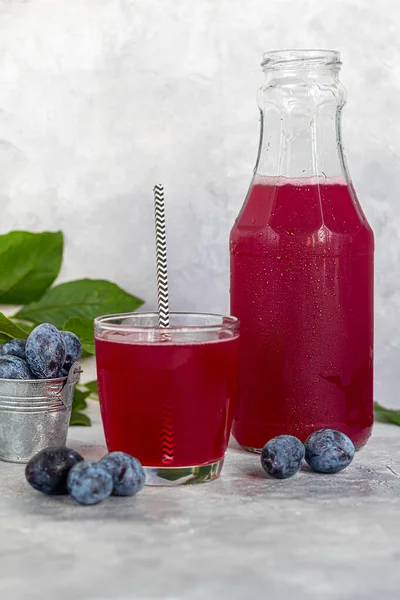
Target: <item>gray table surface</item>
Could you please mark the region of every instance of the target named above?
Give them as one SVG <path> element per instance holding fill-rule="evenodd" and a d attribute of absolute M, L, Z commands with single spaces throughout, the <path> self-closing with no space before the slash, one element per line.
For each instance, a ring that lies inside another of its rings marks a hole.
<path fill-rule="evenodd" d="M 400 593 L 400 429 L 390 425 L 377 425 L 371 440 L 346 471 L 331 477 L 304 471 L 288 481 L 275 481 L 264 476 L 257 456 L 241 452 L 233 443 L 228 452 L 222 477 L 216 481 L 201 485 L 176 488 L 147 488 L 134 498 L 112 498 L 95 507 L 81 507 L 68 497 L 47 497 L 32 490 L 24 481 L 24 466 L 0 463 L 0 599 L 48 600 L 158 599 L 177 600 L 256 600 L 260 598 L 331 599 L 399 599 Z M 94 427 L 70 429 L 70 444 L 90 458 L 99 457 L 105 450 L 98 409 L 93 403 Z"/>

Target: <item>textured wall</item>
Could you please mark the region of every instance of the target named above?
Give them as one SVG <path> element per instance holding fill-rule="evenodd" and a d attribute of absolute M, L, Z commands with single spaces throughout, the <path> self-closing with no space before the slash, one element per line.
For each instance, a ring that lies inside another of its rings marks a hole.
<path fill-rule="evenodd" d="M 377 342 L 376 395 L 383 402 L 400 405 L 396 390 L 400 352 L 399 226 L 400 222 L 400 121 L 398 114 L 400 83 L 400 5 L 394 0 L 338 0 L 329 3 L 316 0 L 97 0 L 0 0 L 0 231 L 23 227 L 35 230 L 62 228 L 66 235 L 66 253 L 62 279 L 86 276 L 111 278 L 148 301 L 148 307 L 155 306 L 155 280 L 152 221 L 152 185 L 159 180 L 165 183 L 167 196 L 171 297 L 173 309 L 228 310 L 228 232 L 243 200 L 254 165 L 258 139 L 256 91 L 263 79 L 259 64 L 262 51 L 290 47 L 326 47 L 341 50 L 344 63 L 342 79 L 348 90 L 349 99 L 343 122 L 348 159 L 356 189 L 377 237 L 376 338 Z"/>

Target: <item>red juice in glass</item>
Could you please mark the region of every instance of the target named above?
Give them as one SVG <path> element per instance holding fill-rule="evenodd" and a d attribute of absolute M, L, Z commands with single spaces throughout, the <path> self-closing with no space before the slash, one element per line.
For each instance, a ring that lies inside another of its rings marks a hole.
<path fill-rule="evenodd" d="M 108 449 L 124 451 L 139 459 L 147 471 L 149 482 L 162 483 L 161 479 L 178 483 L 187 478 L 201 480 L 210 479 L 219 474 L 229 439 L 233 415 L 233 406 L 237 385 L 238 320 L 212 315 L 171 315 L 171 327 L 167 330 L 158 328 L 157 315 L 139 314 L 100 318 L 96 323 L 96 356 L 102 417 Z"/>
<path fill-rule="evenodd" d="M 238 399 L 234 416 L 233 434 L 240 444 L 251 449 L 260 449 L 271 438 L 280 434 L 292 434 L 304 441 L 313 430 L 328 427 L 347 433 L 357 447 L 363 445 L 370 435 L 373 419 L 373 235 L 352 190 L 342 178 L 297 179 L 256 176 L 230 237 L 231 259 L 231 312 L 241 319 L 241 331 Z"/>

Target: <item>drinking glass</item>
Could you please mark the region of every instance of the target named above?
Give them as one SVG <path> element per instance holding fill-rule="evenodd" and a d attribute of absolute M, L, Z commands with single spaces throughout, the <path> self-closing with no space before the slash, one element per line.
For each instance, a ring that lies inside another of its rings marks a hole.
<path fill-rule="evenodd" d="M 170 327 L 160 328 L 157 313 L 136 313 L 102 316 L 95 320 L 96 354 L 101 412 L 108 450 L 127 452 L 140 460 L 146 471 L 148 485 L 177 485 L 187 483 L 197 483 L 217 478 L 221 471 L 232 425 L 233 407 L 236 394 L 239 332 L 239 323 L 236 318 L 222 315 L 191 313 L 170 313 Z"/>

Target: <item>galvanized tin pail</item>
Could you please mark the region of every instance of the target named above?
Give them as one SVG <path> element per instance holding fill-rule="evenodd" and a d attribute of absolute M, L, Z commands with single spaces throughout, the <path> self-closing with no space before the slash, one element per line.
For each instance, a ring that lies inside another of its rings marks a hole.
<path fill-rule="evenodd" d="M 50 446 L 65 446 L 72 407 L 75 386 L 79 379 L 81 371 L 79 363 L 72 364 L 68 377 L 53 379 L 31 380 L 22 380 L 0 379 L 0 460 L 10 462 L 26 463 L 39 451 Z"/>

